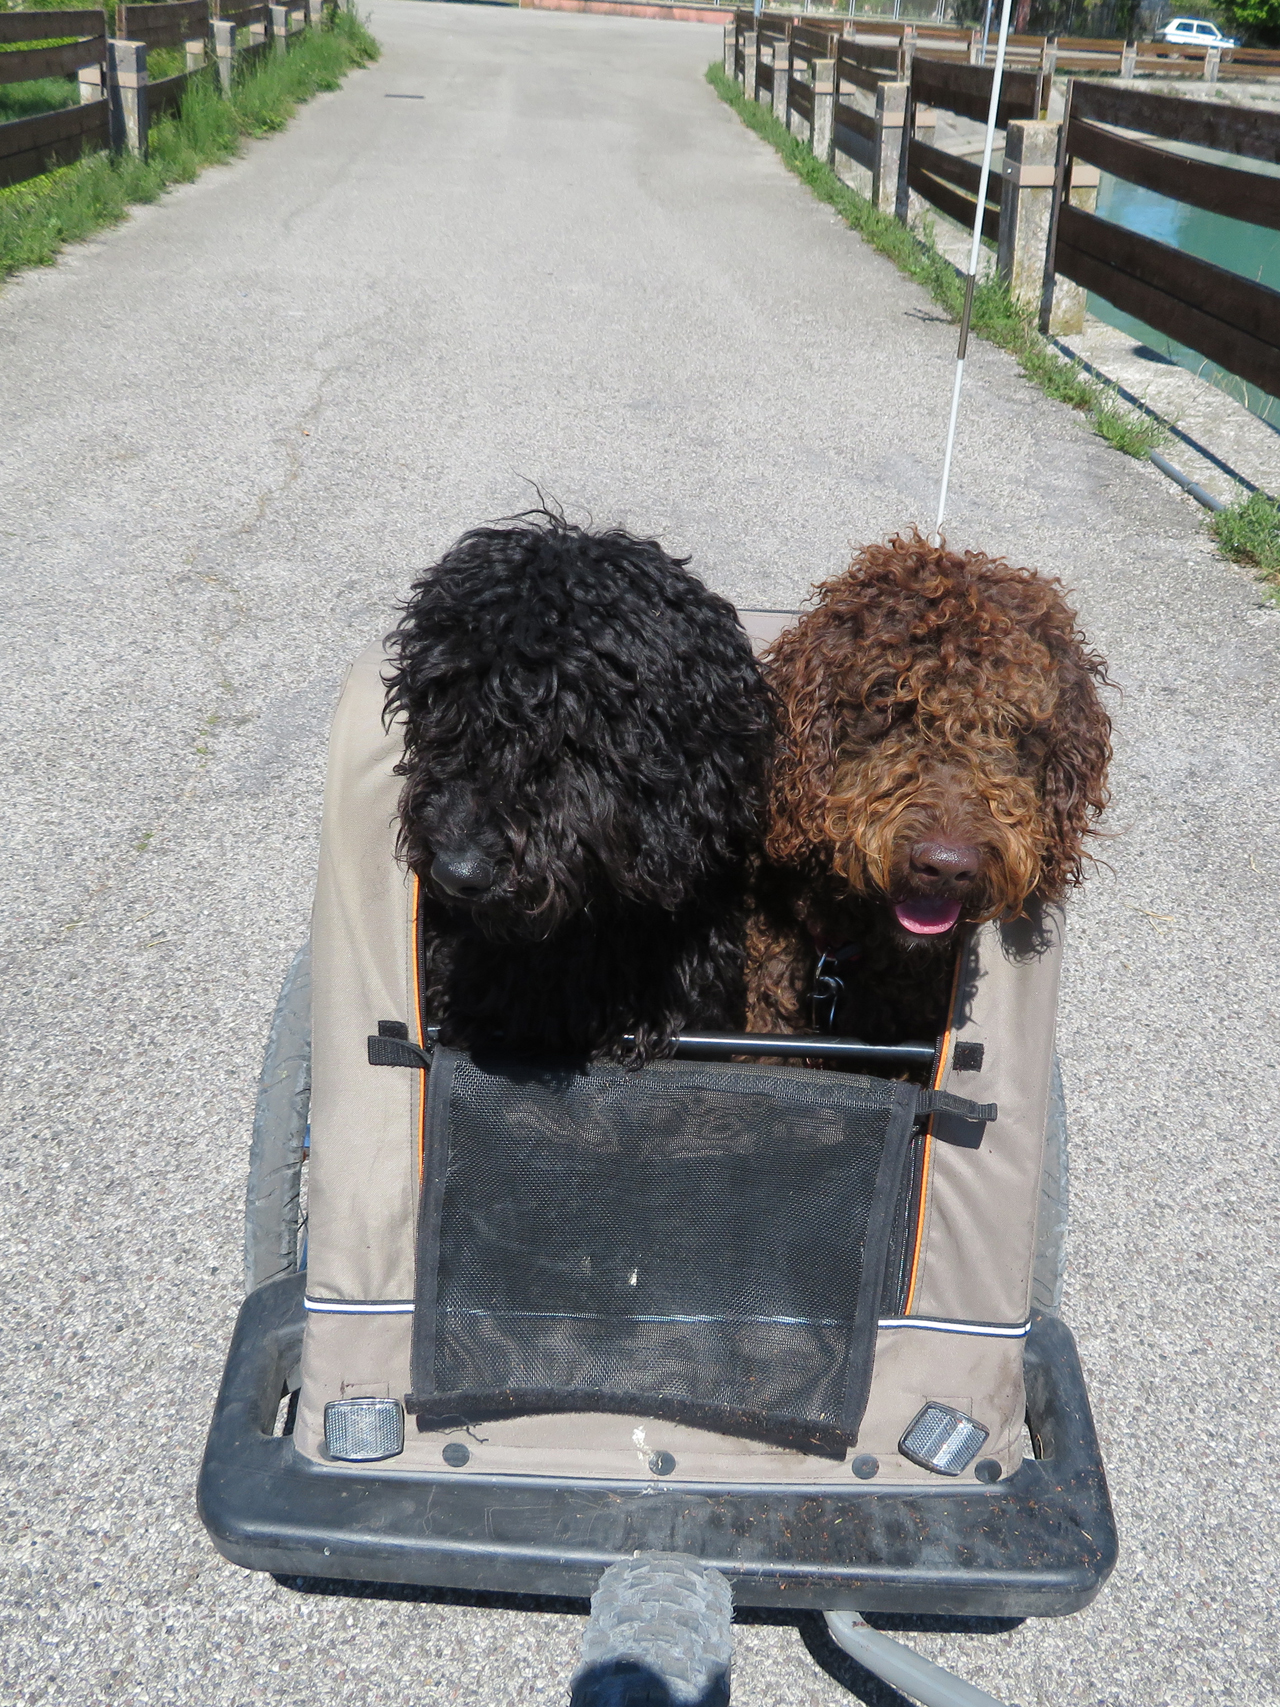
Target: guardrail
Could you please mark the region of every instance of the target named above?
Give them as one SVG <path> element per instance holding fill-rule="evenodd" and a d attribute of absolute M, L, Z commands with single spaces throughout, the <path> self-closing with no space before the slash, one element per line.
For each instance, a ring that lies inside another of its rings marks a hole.
<path fill-rule="evenodd" d="M 1055 279 L 1067 278 L 1271 396 L 1280 396 L 1280 292 L 1161 242 L 1129 231 L 1073 203 L 1069 191 L 1081 164 L 1192 206 L 1280 231 L 1280 178 L 1180 153 L 1166 144 L 1196 147 L 1280 165 L 1280 115 L 1184 98 L 1073 82 L 1069 84 L 1058 158 L 1041 318 L 1044 330 L 1056 329 Z"/>
<path fill-rule="evenodd" d="M 286 50 L 291 36 L 322 20 L 322 0 L 305 0 L 291 9 L 261 0 L 238 6 L 219 0 L 167 0 L 163 3 L 122 4 L 117 9 L 116 36 L 108 36 L 105 12 L 89 10 L 0 12 L 0 84 L 75 75 L 79 83 L 80 104 L 0 124 L 0 189 L 20 183 L 77 160 L 87 152 L 128 150 L 146 157 L 150 124 L 178 108 L 192 78 L 204 67 L 211 37 L 221 85 L 229 93 L 235 76 L 263 53 Z M 148 76 L 148 51 L 184 48 L 187 70 L 153 82 Z M 29 48 L 12 44 L 43 43 Z"/>

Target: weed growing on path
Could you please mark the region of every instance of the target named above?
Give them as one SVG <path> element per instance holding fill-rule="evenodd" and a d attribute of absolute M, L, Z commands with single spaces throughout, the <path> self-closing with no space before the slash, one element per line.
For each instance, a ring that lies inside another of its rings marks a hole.
<path fill-rule="evenodd" d="M 709 84 L 749 127 L 777 150 L 786 166 L 866 240 L 930 293 L 934 300 L 958 322 L 965 290 L 955 267 L 929 240 L 912 231 L 847 185 L 764 107 L 746 97 L 715 61 L 705 74 Z M 1004 284 L 990 273 L 975 288 L 971 325 L 973 333 L 1015 355 L 1024 374 L 1048 395 L 1086 413 L 1100 436 L 1123 452 L 1142 459 L 1167 436 L 1158 422 L 1123 405 L 1114 389 L 1088 379 L 1080 365 L 1057 354 L 1035 328 L 1030 316 L 1014 302 Z"/>
<path fill-rule="evenodd" d="M 1280 503 L 1261 492 L 1254 492 L 1244 499 L 1213 515 L 1209 522 L 1210 530 L 1223 553 L 1235 561 L 1253 565 L 1261 571 L 1261 578 L 1269 584 L 1273 600 L 1280 601 Z"/>
<path fill-rule="evenodd" d="M 355 15 L 340 9 L 328 30 L 306 33 L 284 57 L 271 56 L 237 85 L 229 101 L 220 95 L 209 71 L 188 88 L 179 115 L 159 122 L 151 131 L 149 159 L 98 154 L 0 192 L 0 278 L 28 266 L 50 264 L 61 248 L 125 217 L 130 204 L 155 201 L 170 184 L 191 182 L 204 167 L 231 159 L 241 148 L 244 136 L 264 136 L 285 126 L 299 104 L 318 91 L 337 89 L 346 71 L 378 57 L 378 44 Z"/>

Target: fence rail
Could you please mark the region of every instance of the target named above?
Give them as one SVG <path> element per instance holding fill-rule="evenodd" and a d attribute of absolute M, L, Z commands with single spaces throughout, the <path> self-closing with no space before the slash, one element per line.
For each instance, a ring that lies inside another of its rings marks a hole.
<path fill-rule="evenodd" d="M 0 124 L 0 188 L 6 188 L 78 159 L 87 150 L 104 150 L 110 146 L 111 133 L 108 103 L 102 99 L 79 106 L 74 106 Z"/>
<path fill-rule="evenodd" d="M 188 42 L 205 42 L 209 33 L 209 9 L 204 0 L 170 0 L 170 3 L 120 4 L 117 9 L 116 34 L 121 39 L 144 42 L 150 50 L 185 47 Z"/>
<path fill-rule="evenodd" d="M 75 75 L 83 65 L 104 63 L 106 55 L 106 17 L 103 11 L 70 11 L 0 12 L 0 46 L 8 50 L 0 53 L 0 84 Z M 27 48 L 15 45 L 23 42 L 58 43 Z M 76 38 L 68 42 L 58 38 Z"/>

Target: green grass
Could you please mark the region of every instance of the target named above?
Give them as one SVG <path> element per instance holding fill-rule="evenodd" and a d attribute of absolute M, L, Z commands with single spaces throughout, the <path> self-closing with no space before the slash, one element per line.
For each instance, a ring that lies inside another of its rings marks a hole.
<path fill-rule="evenodd" d="M 954 265 L 935 247 L 927 227 L 923 235 L 909 229 L 895 217 L 881 212 L 865 197 L 842 182 L 831 166 L 817 159 L 806 144 L 794 136 L 763 106 L 747 97 L 714 61 L 705 75 L 709 84 L 746 125 L 777 150 L 786 166 L 869 243 L 924 289 L 958 323 L 963 308 L 964 284 Z M 1031 316 L 1013 301 L 1005 285 L 991 272 L 975 286 L 971 323 L 971 332 L 1014 354 L 1024 375 L 1048 395 L 1086 414 L 1097 433 L 1115 448 L 1142 459 L 1168 436 L 1159 422 L 1124 405 L 1115 389 L 1090 379 L 1079 363 L 1061 357 L 1038 332 Z"/>
<path fill-rule="evenodd" d="M 1260 492 L 1256 492 L 1210 517 L 1209 528 L 1223 553 L 1235 561 L 1252 565 L 1260 571 L 1260 578 L 1269 584 L 1273 599 L 1280 601 L 1280 502 Z"/>
<path fill-rule="evenodd" d="M 155 201 L 171 184 L 191 182 L 204 167 L 233 158 L 246 137 L 266 135 L 286 125 L 299 104 L 318 91 L 337 89 L 346 71 L 378 57 L 378 44 L 354 14 L 339 10 L 330 29 L 306 32 L 285 56 L 271 55 L 237 84 L 229 101 L 220 96 L 211 70 L 193 82 L 178 115 L 158 122 L 151 131 L 149 160 L 99 154 L 0 192 L 0 279 L 24 267 L 49 264 L 64 246 L 125 218 L 130 204 Z"/>
<path fill-rule="evenodd" d="M 0 124 L 77 104 L 79 100 L 79 86 L 76 80 L 64 78 L 46 78 L 0 86 Z"/>

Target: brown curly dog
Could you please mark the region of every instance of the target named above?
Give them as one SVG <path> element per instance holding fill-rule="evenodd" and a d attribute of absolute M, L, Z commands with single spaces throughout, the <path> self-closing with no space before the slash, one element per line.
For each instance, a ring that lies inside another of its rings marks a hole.
<path fill-rule="evenodd" d="M 750 951 L 750 1025 L 759 1032 L 827 1030 L 880 1043 L 932 1038 L 944 1028 L 957 945 L 965 923 L 1020 916 L 1029 900 L 1057 901 L 1083 876 L 1084 839 L 1106 805 L 1111 726 L 1097 690 L 1107 679 L 1103 660 L 1088 648 L 1057 582 L 981 554 L 935 548 L 917 533 L 863 549 L 845 574 L 817 587 L 818 602 L 765 653 L 765 669 L 781 703 L 783 736 L 775 767 L 766 863 L 761 875 Z"/>

